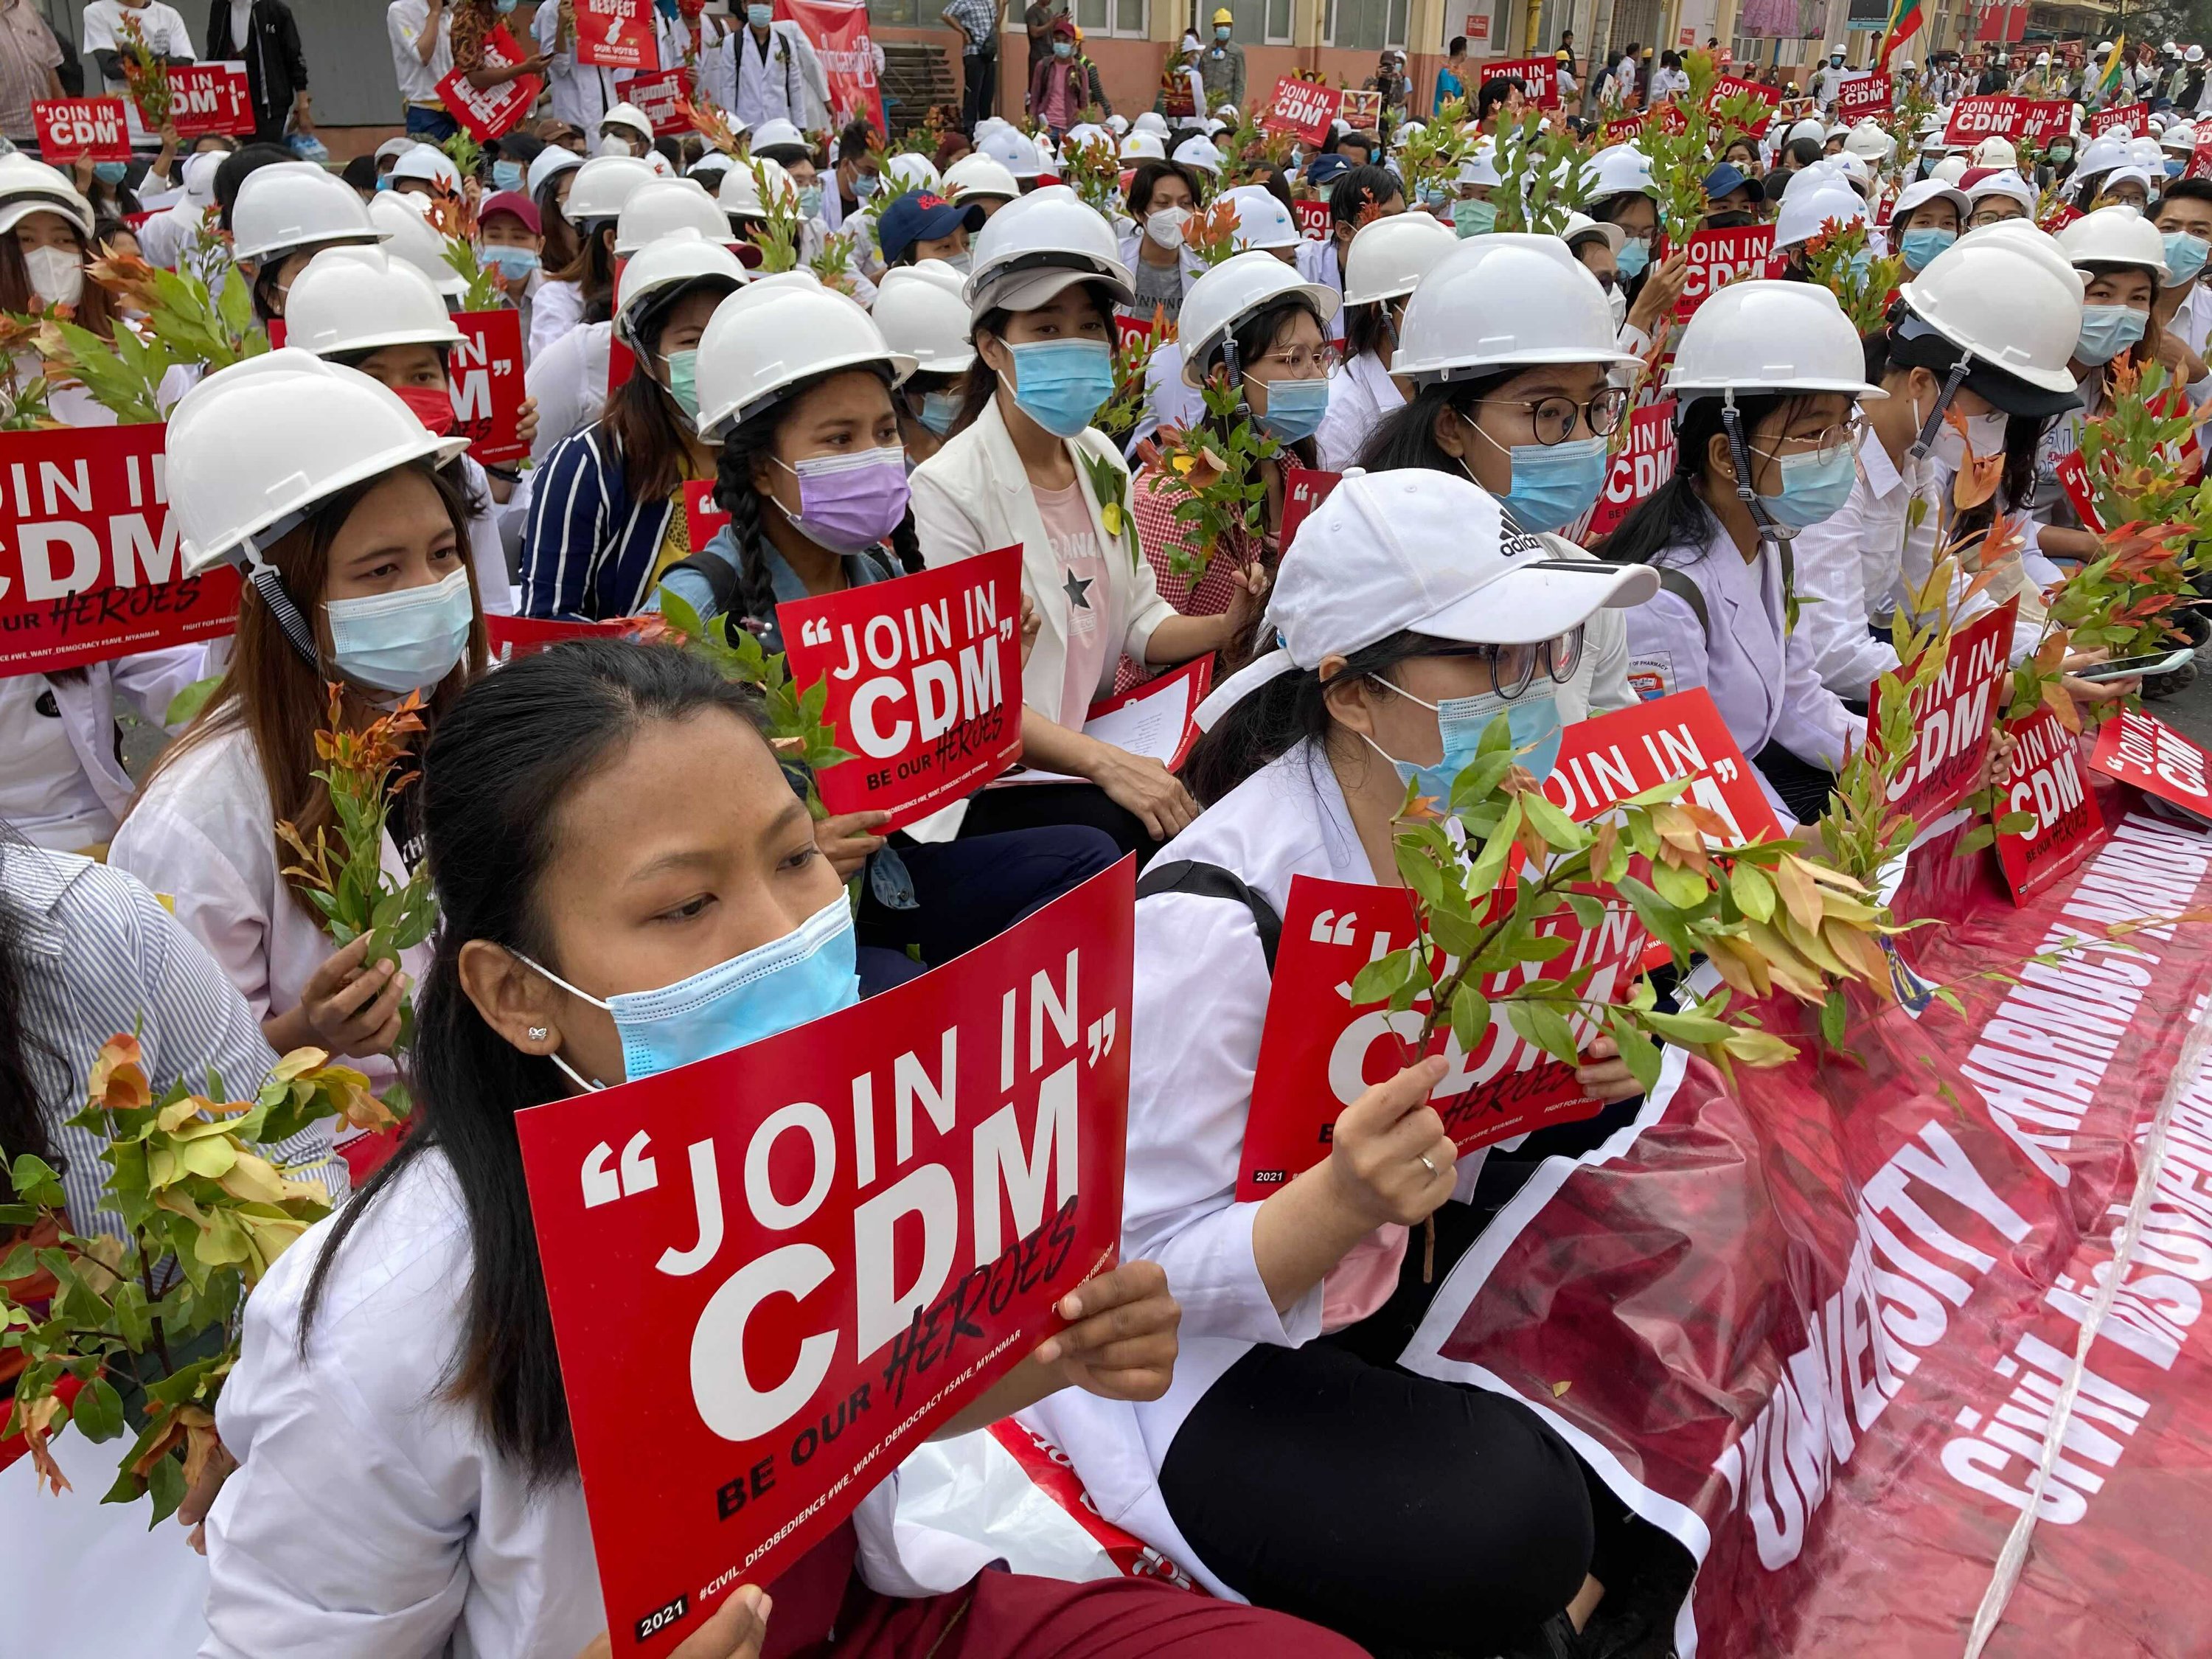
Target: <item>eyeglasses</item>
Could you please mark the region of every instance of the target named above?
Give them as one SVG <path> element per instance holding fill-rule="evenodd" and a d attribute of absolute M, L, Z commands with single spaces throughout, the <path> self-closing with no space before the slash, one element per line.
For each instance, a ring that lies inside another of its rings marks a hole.
<path fill-rule="evenodd" d="M 1585 404 L 1559 394 L 1533 400 L 1490 398 L 1475 400 L 1476 405 L 1505 406 L 1528 411 L 1538 442 L 1547 447 L 1561 444 L 1574 434 L 1579 416 L 1594 435 L 1608 436 L 1618 428 L 1631 395 L 1626 388 L 1608 387 Z"/>
<path fill-rule="evenodd" d="M 1288 369 L 1291 379 L 1326 378 L 1334 356 L 1327 347 L 1310 349 L 1293 349 L 1286 353 L 1268 355 L 1257 359 L 1249 368 L 1255 369 L 1262 363 Z"/>
<path fill-rule="evenodd" d="M 1790 445 L 1792 453 L 1811 453 L 1825 463 L 1832 461 L 1840 453 L 1855 449 L 1863 428 L 1863 418 L 1856 415 L 1850 420 L 1832 425 L 1814 434 L 1808 436 L 1788 435 L 1778 440 L 1778 451 L 1754 451 L 1768 459 L 1778 459 L 1779 445 Z"/>
<path fill-rule="evenodd" d="M 2011 210 L 1978 211 L 1972 215 L 1967 222 L 1969 229 L 1984 228 L 2027 216 L 2014 205 Z"/>
<path fill-rule="evenodd" d="M 1442 649 L 1426 653 L 1440 657 L 1474 657 L 1489 663 L 1494 694 L 1510 702 L 1527 693 L 1540 668 L 1554 684 L 1565 684 L 1571 680 L 1583 654 L 1585 629 L 1581 624 L 1565 634 L 1532 644 L 1472 644 L 1458 649 Z"/>

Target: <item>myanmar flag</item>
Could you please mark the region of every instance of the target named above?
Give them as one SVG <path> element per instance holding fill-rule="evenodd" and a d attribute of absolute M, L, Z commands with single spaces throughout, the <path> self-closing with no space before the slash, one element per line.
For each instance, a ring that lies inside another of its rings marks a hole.
<path fill-rule="evenodd" d="M 2119 82 L 2122 71 L 2124 37 L 2123 33 L 2115 37 L 2112 46 L 2096 82 L 2094 95 L 2101 98 L 2115 90 Z"/>
<path fill-rule="evenodd" d="M 1887 73 L 1892 55 L 1899 46 L 1921 29 L 1926 21 L 1919 0 L 1893 0 L 1875 67 L 1877 73 Z"/>

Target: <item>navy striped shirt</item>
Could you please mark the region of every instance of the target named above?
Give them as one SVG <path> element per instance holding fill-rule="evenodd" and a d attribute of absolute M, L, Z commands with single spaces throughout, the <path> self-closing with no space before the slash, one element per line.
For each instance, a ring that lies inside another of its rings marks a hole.
<path fill-rule="evenodd" d="M 671 500 L 632 501 L 624 477 L 622 453 L 603 421 L 571 434 L 550 451 L 534 483 L 520 560 L 521 614 L 528 617 L 573 620 L 602 620 L 633 615 L 643 608 L 673 508 Z"/>

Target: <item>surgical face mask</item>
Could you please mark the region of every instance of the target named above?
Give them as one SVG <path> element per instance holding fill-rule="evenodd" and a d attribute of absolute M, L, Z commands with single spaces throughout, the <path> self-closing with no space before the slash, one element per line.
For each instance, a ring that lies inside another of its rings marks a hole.
<path fill-rule="evenodd" d="M 1947 419 L 1941 426 L 1929 452 L 1954 472 L 1965 469 L 1970 447 L 1974 457 L 1986 459 L 2003 452 L 2007 433 L 2007 416 L 1994 413 L 1963 417 L 1967 430 L 1963 436 Z"/>
<path fill-rule="evenodd" d="M 1462 238 L 1490 234 L 1494 228 L 1498 210 L 1496 203 L 1473 199 L 1460 199 L 1452 204 L 1452 218 L 1455 233 Z"/>
<path fill-rule="evenodd" d="M 2055 143 L 2047 148 L 2046 157 L 2051 163 L 2062 165 L 2070 160 L 2072 155 L 2072 146 L 2063 143 Z"/>
<path fill-rule="evenodd" d="M 2212 247 L 2203 238 L 2185 231 L 2165 233 L 2163 239 L 2166 262 L 2172 275 L 2173 287 L 2187 283 L 2203 270 Z"/>
<path fill-rule="evenodd" d="M 657 990 L 620 994 L 604 1000 L 580 990 L 526 957 L 515 956 L 552 983 L 611 1014 L 622 1042 L 625 1081 L 635 1081 L 757 1042 L 852 1006 L 860 1000 L 850 904 L 842 890 L 797 928 L 782 937 Z M 583 1088 L 599 1087 L 583 1079 L 556 1054 L 554 1061 Z"/>
<path fill-rule="evenodd" d="M 1920 227 L 1905 231 L 1900 240 L 1900 251 L 1908 269 L 1917 273 L 1957 240 L 1957 232 L 1942 227 Z"/>
<path fill-rule="evenodd" d="M 1530 534 L 1562 530 L 1594 506 L 1603 487 L 1609 465 L 1607 439 L 1594 435 L 1550 446 L 1535 443 L 1513 445 L 1507 451 L 1510 462 L 1510 487 L 1500 502 L 1516 526 Z M 1496 447 L 1495 441 L 1468 422 L 1480 436 Z"/>
<path fill-rule="evenodd" d="M 1053 52 L 1055 58 L 1064 59 L 1072 58 L 1073 52 L 1073 43 L 1066 41 L 1054 41 L 1053 45 Z"/>
<path fill-rule="evenodd" d="M 1332 199 L 1334 185 L 1334 180 L 1324 182 L 1315 186 L 1316 198 L 1326 204 Z"/>
<path fill-rule="evenodd" d="M 953 254 L 932 256 L 932 261 L 944 264 L 952 270 L 966 275 L 972 268 L 972 251 L 963 250 Z"/>
<path fill-rule="evenodd" d="M 957 419 L 963 400 L 962 393 L 956 388 L 924 393 L 916 419 L 927 429 L 940 437 L 947 434 Z"/>
<path fill-rule="evenodd" d="M 1180 207 L 1170 207 L 1149 213 L 1145 221 L 1145 234 L 1156 246 L 1170 249 L 1179 248 L 1182 245 L 1185 228 L 1191 216 L 1189 210 Z"/>
<path fill-rule="evenodd" d="M 537 252 L 527 248 L 501 245 L 489 245 L 480 250 L 483 260 L 497 268 L 502 276 L 510 281 L 522 280 L 540 268 L 540 256 Z"/>
<path fill-rule="evenodd" d="M 799 208 L 802 216 L 808 218 L 817 216 L 821 210 L 823 196 L 823 187 L 817 182 L 800 186 L 798 191 Z"/>
<path fill-rule="evenodd" d="M 1796 532 L 1832 517 L 1847 503 L 1856 480 L 1856 458 L 1852 448 L 1844 445 L 1829 457 L 1816 453 L 1783 454 L 1778 459 L 1782 492 L 1779 495 L 1762 495 L 1759 498 L 1770 515 L 1785 528 Z"/>
<path fill-rule="evenodd" d="M 854 178 L 852 186 L 854 198 L 858 202 L 866 202 L 876 195 L 879 182 L 877 174 L 856 173 Z"/>
<path fill-rule="evenodd" d="M 390 191 L 394 188 L 394 179 L 390 173 L 380 175 L 377 180 L 375 188 L 380 192 Z"/>
<path fill-rule="evenodd" d="M 1416 186 L 1416 200 L 1418 204 L 1425 208 L 1432 208 L 1442 205 L 1445 199 L 1445 192 L 1441 185 L 1423 184 Z"/>
<path fill-rule="evenodd" d="M 2075 358 L 2087 364 L 2104 364 L 2140 341 L 2146 331 L 2147 313 L 2127 306 L 2106 304 L 2084 307 L 2078 343 L 2074 353 Z"/>
<path fill-rule="evenodd" d="M 1311 436 L 1318 428 L 1328 404 L 1328 381 L 1324 378 L 1304 380 L 1279 380 L 1266 383 L 1267 410 L 1256 417 L 1262 429 L 1279 442 L 1293 442 Z"/>
<path fill-rule="evenodd" d="M 857 554 L 885 540 L 905 518 L 909 501 L 904 450 L 896 445 L 849 454 L 809 458 L 793 466 L 777 461 L 799 479 L 800 510 L 794 514 L 782 508 L 795 527 L 817 544 L 840 554 Z"/>
<path fill-rule="evenodd" d="M 1017 407 L 1044 429 L 1060 438 L 1072 438 L 1089 426 L 1091 418 L 1112 395 L 1114 388 L 1111 349 L 1103 341 L 1075 339 L 1029 343 L 1008 347 L 1014 366 L 1012 392 Z"/>
<path fill-rule="evenodd" d="M 774 19 L 773 4 L 747 4 L 745 10 L 748 23 L 752 28 L 763 29 L 769 27 Z"/>
<path fill-rule="evenodd" d="M 1214 38 L 1218 41 L 1227 42 L 1231 38 L 1232 30 L 1229 25 L 1215 26 L 1213 32 Z"/>
<path fill-rule="evenodd" d="M 102 161 L 95 163 L 93 171 L 96 179 L 111 187 L 120 185 L 127 174 L 127 163 L 120 161 Z"/>
<path fill-rule="evenodd" d="M 41 301 L 50 305 L 75 305 L 82 296 L 85 279 L 82 258 L 75 250 L 55 247 L 36 247 L 25 252 L 21 256 L 33 289 Z"/>
<path fill-rule="evenodd" d="M 396 694 L 428 690 L 445 679 L 460 660 L 476 617 L 467 569 L 459 567 L 439 582 L 386 593 L 324 603 L 334 665 L 344 678 L 358 685 Z"/>
<path fill-rule="evenodd" d="M 526 181 L 525 170 L 520 163 L 504 160 L 494 161 L 492 167 L 492 179 L 495 190 L 499 191 L 521 191 Z"/>
<path fill-rule="evenodd" d="M 1620 276 L 1624 281 L 1632 281 L 1642 274 L 1648 266 L 1650 257 L 1650 244 L 1639 239 L 1632 239 L 1624 242 L 1615 259 Z"/>
<path fill-rule="evenodd" d="M 395 392 L 416 416 L 427 430 L 441 436 L 452 432 L 456 423 L 456 416 L 447 387 L 410 386 L 395 388 Z"/>
<path fill-rule="evenodd" d="M 499 15 L 510 15 L 515 9 L 520 0 L 495 0 L 495 9 Z"/>
<path fill-rule="evenodd" d="M 630 140 L 618 133 L 611 132 L 603 135 L 599 143 L 598 154 L 601 155 L 627 156 L 635 152 Z"/>
<path fill-rule="evenodd" d="M 696 349 L 667 353 L 665 387 L 689 421 L 696 422 L 698 409 L 696 375 L 697 353 Z"/>
<path fill-rule="evenodd" d="M 1453 781 L 1476 759 L 1485 732 L 1501 712 L 1506 715 L 1513 749 L 1528 751 L 1516 761 L 1540 783 L 1550 775 L 1560 751 L 1563 727 L 1553 691 L 1540 675 L 1540 683 L 1510 701 L 1494 692 L 1449 699 L 1432 705 L 1388 681 L 1380 682 L 1399 696 L 1437 713 L 1443 755 L 1439 762 L 1426 767 L 1395 759 L 1368 738 L 1369 744 L 1390 762 L 1401 781 L 1416 786 L 1419 793 L 1443 805 L 1449 801 Z"/>
<path fill-rule="evenodd" d="M 2168 157 L 2164 160 L 2163 166 L 2164 174 L 2168 178 L 2179 178 L 2184 170 L 2185 161 L 2180 157 Z"/>

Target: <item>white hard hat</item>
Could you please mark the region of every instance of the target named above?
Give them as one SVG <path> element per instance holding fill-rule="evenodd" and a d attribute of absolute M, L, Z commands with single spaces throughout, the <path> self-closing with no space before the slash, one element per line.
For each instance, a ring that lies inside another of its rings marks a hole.
<path fill-rule="evenodd" d="M 717 440 L 804 380 L 838 369 L 878 364 L 895 385 L 914 371 L 915 359 L 893 351 L 866 311 L 850 298 L 815 283 L 754 284 L 719 307 L 699 342 L 696 373 L 698 403 L 697 429 L 703 439 Z"/>
<path fill-rule="evenodd" d="M 1130 123 L 1127 117 L 1116 113 L 1107 117 L 1103 125 L 1116 137 L 1125 135 L 1130 131 Z"/>
<path fill-rule="evenodd" d="M 404 179 L 433 183 L 458 194 L 462 187 L 461 173 L 451 160 L 436 146 L 422 143 L 400 155 L 389 175 L 396 184 Z"/>
<path fill-rule="evenodd" d="M 1835 158 L 1838 164 L 1838 173 L 1857 189 L 1863 196 L 1871 195 L 1874 173 L 1864 159 L 1847 151 Z"/>
<path fill-rule="evenodd" d="M 883 165 L 883 171 L 897 182 L 901 189 L 894 193 L 902 193 L 908 189 L 920 189 L 933 192 L 939 190 L 942 180 L 938 169 L 927 157 L 912 152 L 902 152 L 888 156 Z"/>
<path fill-rule="evenodd" d="M 732 241 L 728 217 L 714 196 L 695 179 L 674 179 L 650 184 L 632 192 L 618 216 L 614 252 L 619 257 L 635 256 L 659 237 L 678 228 L 690 228 L 709 240 Z"/>
<path fill-rule="evenodd" d="M 1186 385 L 1200 386 L 1212 355 L 1239 325 L 1260 311 L 1286 300 L 1302 299 L 1316 313 L 1324 331 L 1341 303 L 1341 295 L 1331 285 L 1305 283 L 1293 266 L 1257 250 L 1238 253 L 1201 273 L 1185 293 L 1176 328 L 1184 355 L 1182 374 Z"/>
<path fill-rule="evenodd" d="M 1970 206 L 1988 197 L 1996 196 L 2013 200 L 2032 214 L 2038 203 L 2038 197 L 2033 188 L 2016 170 L 2002 170 L 1962 187 Z"/>
<path fill-rule="evenodd" d="M 1587 200 L 1597 204 L 1622 193 L 1641 193 L 1656 198 L 1657 190 L 1649 158 L 1630 143 L 1617 143 L 1599 151 L 1584 165 L 1583 178 Z"/>
<path fill-rule="evenodd" d="M 641 156 L 656 178 L 669 179 L 678 176 L 674 164 L 658 149 L 649 149 Z"/>
<path fill-rule="evenodd" d="M 805 136 L 793 122 L 781 118 L 773 118 L 762 123 L 751 131 L 750 150 L 756 156 L 778 149 L 794 149 L 805 152 L 810 149 Z"/>
<path fill-rule="evenodd" d="M 1969 168 L 1966 157 L 1953 155 L 1947 156 L 1931 169 L 1930 176 L 1949 185 L 1956 185 Z"/>
<path fill-rule="evenodd" d="M 684 171 L 684 176 L 698 181 L 711 191 L 718 186 L 721 176 L 735 164 L 735 157 L 720 150 L 708 149 Z"/>
<path fill-rule="evenodd" d="M 983 136 L 976 142 L 976 152 L 1002 166 L 1017 180 L 1036 178 L 1041 170 L 1036 145 L 1025 135 L 1010 127 L 1000 127 Z"/>
<path fill-rule="evenodd" d="M 572 185 L 562 213 L 572 224 L 582 228 L 602 221 L 617 220 L 632 193 L 654 181 L 657 175 L 645 161 L 636 156 L 597 156 L 585 161 Z"/>
<path fill-rule="evenodd" d="M 318 252 L 286 291 L 285 343 L 322 356 L 367 351 L 398 344 L 453 345 L 462 337 L 435 286 L 412 264 L 375 246 L 339 246 Z"/>
<path fill-rule="evenodd" d="M 2094 266 L 2116 265 L 2144 269 L 2163 287 L 2171 282 L 2172 273 L 2165 263 L 2163 238 L 2154 225 L 2133 206 L 2115 204 L 2094 210 L 2063 227 L 2057 234 L 2057 246 L 2077 270 Z"/>
<path fill-rule="evenodd" d="M 1297 247 L 1303 238 L 1289 209 L 1262 185 L 1243 185 L 1224 191 L 1219 198 L 1232 203 L 1238 222 L 1232 236 L 1236 252 Z"/>
<path fill-rule="evenodd" d="M 1411 295 L 1422 277 L 1456 246 L 1458 240 L 1452 229 L 1427 213 L 1407 213 L 1375 219 L 1358 230 L 1345 252 L 1343 303 L 1347 306 L 1372 303 Z"/>
<path fill-rule="evenodd" d="M 1101 143 L 1111 149 L 1115 141 L 1116 134 L 1105 126 L 1086 121 L 1070 127 L 1064 135 L 1061 143 L 1063 154 L 1071 149 L 1079 149 Z"/>
<path fill-rule="evenodd" d="M 240 261 L 276 259 L 302 249 L 343 242 L 370 242 L 380 235 L 360 196 L 337 176 L 311 162 L 273 163 L 248 174 L 240 185 L 230 212 L 234 258 Z M 6 180 L 0 177 L 0 192 L 5 192 Z"/>
<path fill-rule="evenodd" d="M 1914 61 L 1908 58 L 1902 60 L 1900 66 L 1900 71 L 1908 74 L 1913 71 L 1916 67 Z"/>
<path fill-rule="evenodd" d="M 1018 311 L 1041 307 L 1076 280 L 1103 281 L 1121 304 L 1133 304 L 1133 276 L 1119 256 L 1119 242 L 1112 226 L 1066 185 L 1046 186 L 1007 204 L 989 219 L 972 243 L 971 273 L 964 290 L 974 317 L 1000 307 Z"/>
<path fill-rule="evenodd" d="M 770 158 L 753 156 L 750 164 L 733 165 L 721 178 L 718 195 L 719 208 L 727 217 L 762 219 L 767 216 L 767 207 L 762 197 L 761 181 L 765 179 L 769 191 L 781 203 L 797 205 L 799 188 L 784 166 Z"/>
<path fill-rule="evenodd" d="M 2131 138 L 2128 144 L 2128 163 L 2144 167 L 2155 173 L 2162 171 L 2165 161 L 2160 142 L 2146 135 Z"/>
<path fill-rule="evenodd" d="M 1784 145 L 1802 139 L 1810 139 L 1819 143 L 1825 143 L 1827 135 L 1826 126 L 1817 118 L 1808 118 L 1799 121 L 1789 128 L 1784 138 Z"/>
<path fill-rule="evenodd" d="M 1171 160 L 1187 166 L 1195 167 L 1212 174 L 1218 174 L 1223 161 L 1222 152 L 1207 137 L 1194 135 L 1180 143 L 1172 153 Z"/>
<path fill-rule="evenodd" d="M 50 211 L 69 221 L 87 238 L 94 233 L 94 216 L 89 202 L 62 173 L 16 150 L 0 155 L 0 229 L 9 228 L 33 212 Z"/>
<path fill-rule="evenodd" d="M 1626 233 L 1620 225 L 1593 220 L 1587 214 L 1571 210 L 1560 236 L 1571 251 L 1589 240 L 1596 240 L 1606 242 L 1610 251 L 1617 256 L 1626 240 Z"/>
<path fill-rule="evenodd" d="M 1164 117 L 1153 111 L 1146 110 L 1136 116 L 1131 126 L 1131 131 L 1148 132 L 1164 138 L 1169 134 L 1169 129 Z"/>
<path fill-rule="evenodd" d="M 2161 146 L 2185 152 L 2193 152 L 2197 141 L 2197 132 L 2193 125 L 2186 121 L 2176 121 L 2166 127 L 2160 137 Z"/>
<path fill-rule="evenodd" d="M 2011 140 L 2000 135 L 1993 135 L 1981 140 L 1969 154 L 1970 164 L 1978 167 L 2013 168 L 2018 165 L 2018 152 Z"/>
<path fill-rule="evenodd" d="M 1124 161 L 1161 161 L 1167 159 L 1164 143 L 1158 135 L 1142 130 L 1133 130 L 1122 140 L 1120 149 L 1120 159 Z"/>
<path fill-rule="evenodd" d="M 613 333 L 635 349 L 641 346 L 640 322 L 654 303 L 675 298 L 674 291 L 701 284 L 730 292 L 746 285 L 747 273 L 733 252 L 719 236 L 711 236 L 690 225 L 672 228 L 649 244 L 623 267 L 613 320 Z"/>
<path fill-rule="evenodd" d="M 928 260 L 885 271 L 871 313 L 889 348 L 895 353 L 912 356 L 920 373 L 957 374 L 965 371 L 975 359 L 969 309 L 962 295 L 963 278 L 942 260 Z"/>
<path fill-rule="evenodd" d="M 1501 370 L 1547 363 L 1629 364 L 1638 360 L 1620 349 L 1607 296 L 1595 278 L 1559 237 L 1517 233 L 1497 233 L 1461 240 L 1422 279 L 1406 307 L 1391 366 L 1393 374 L 1419 382 L 1461 380 Z"/>
<path fill-rule="evenodd" d="M 1895 226 L 1917 207 L 1931 200 L 1940 199 L 1948 202 L 1957 212 L 1962 227 L 1971 210 L 1971 204 L 1966 194 L 1954 186 L 1932 178 L 1911 183 L 1901 191 L 1893 209 L 1891 224 Z"/>
<path fill-rule="evenodd" d="M 2069 365 L 2078 339 L 2084 284 L 2054 240 L 2024 219 L 1967 232 L 1902 287 L 1901 297 L 1909 309 L 1942 337 L 2002 371 L 2044 391 L 2071 393 L 2076 384 Z"/>
<path fill-rule="evenodd" d="M 545 144 L 530 164 L 526 177 L 526 189 L 533 199 L 547 181 L 562 173 L 581 167 L 584 164 L 584 158 L 559 145 Z"/>
<path fill-rule="evenodd" d="M 1865 199 L 1846 182 L 1838 179 L 1826 187 L 1785 197 L 1777 213 L 1773 245 L 1778 250 L 1809 241 L 1831 223 L 1863 222 L 1868 216 Z"/>
<path fill-rule="evenodd" d="M 626 127 L 639 133 L 650 145 L 655 136 L 651 120 L 636 105 L 627 101 L 620 101 L 607 108 L 597 125 L 601 129 L 611 125 Z"/>
<path fill-rule="evenodd" d="M 380 191 L 366 210 L 373 227 L 385 240 L 387 252 L 416 266 L 443 296 L 458 300 L 466 292 L 467 280 L 447 260 L 447 239 L 429 222 L 428 204 L 421 197 Z"/>
<path fill-rule="evenodd" d="M 1845 153 L 1877 163 L 1887 160 L 1894 150 L 1894 140 L 1875 122 L 1869 119 L 1862 121 L 1847 134 L 1844 146 Z"/>
<path fill-rule="evenodd" d="M 466 449 L 466 439 L 434 435 L 400 397 L 367 375 L 289 347 L 246 359 L 200 379 L 171 412 L 165 437 L 166 483 L 185 576 L 198 575 L 224 562 L 252 562 L 244 545 L 249 538 L 271 542 L 289 529 L 300 515 L 343 489 L 422 458 L 450 460 Z"/>
<path fill-rule="evenodd" d="M 2094 174 L 2126 164 L 2129 159 L 2129 138 L 2119 132 L 2107 132 L 2091 139 L 2076 158 L 2076 176 Z"/>
<path fill-rule="evenodd" d="M 970 152 L 946 168 L 942 182 L 955 204 L 963 205 L 981 198 L 1002 198 L 1010 201 L 1021 196 L 1018 181 L 1004 165 L 979 152 Z"/>
<path fill-rule="evenodd" d="M 1496 187 L 1504 183 L 1496 166 L 1494 143 L 1486 138 L 1462 160 L 1455 179 L 1458 185 Z"/>
<path fill-rule="evenodd" d="M 1391 149 L 1403 149 L 1412 138 L 1425 133 L 1426 125 L 1418 120 L 1409 119 L 1401 124 L 1392 139 Z"/>
<path fill-rule="evenodd" d="M 2204 52 L 2201 45 L 2192 44 L 2185 50 L 2185 61 L 2193 64 L 2203 61 Z"/>
<path fill-rule="evenodd" d="M 1664 385 L 1678 398 L 1711 393 L 1840 392 L 1867 399 L 1887 395 L 1865 380 L 1863 342 L 1832 291 L 1815 283 L 1747 277 L 1730 283 L 1706 299 L 1678 337 L 1676 358 Z"/>
<path fill-rule="evenodd" d="M 1850 129 L 1848 125 L 1840 121 L 1836 121 L 1827 125 L 1825 130 L 1824 140 L 1832 140 L 1838 137 L 1847 137 Z"/>
<path fill-rule="evenodd" d="M 374 151 L 374 159 L 380 161 L 388 157 L 396 158 L 416 146 L 419 141 L 410 136 L 398 135 L 380 142 Z"/>
<path fill-rule="evenodd" d="M 2098 180 L 2097 193 L 2100 194 L 2123 181 L 2133 180 L 2143 185 L 2147 196 L 2155 191 L 2163 177 L 2162 168 L 2152 170 L 2133 163 L 2109 170 Z"/>

